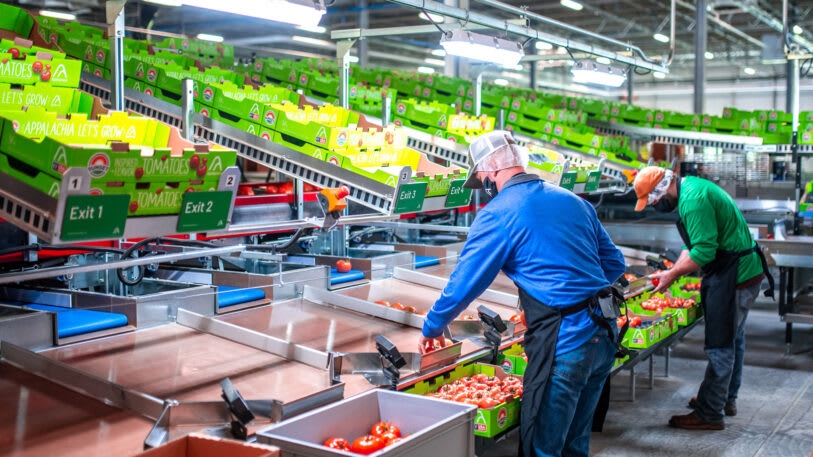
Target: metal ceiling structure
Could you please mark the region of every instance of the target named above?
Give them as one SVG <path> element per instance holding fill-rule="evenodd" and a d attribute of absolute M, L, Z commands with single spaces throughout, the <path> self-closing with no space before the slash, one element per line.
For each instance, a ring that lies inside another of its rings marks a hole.
<path fill-rule="evenodd" d="M 668 76 L 656 80 L 650 71 L 638 71 L 634 76 L 635 84 L 647 86 L 693 82 L 694 78 L 697 20 L 696 2 L 677 0 L 672 25 L 670 0 L 582 0 L 580 12 L 567 8 L 557 0 L 528 1 L 506 0 L 389 1 L 385 0 L 335 0 L 327 2 L 327 12 L 320 23 L 327 31 L 316 33 L 297 29 L 287 25 L 189 7 L 165 7 L 134 0 L 129 0 L 125 9 L 127 26 L 190 36 L 202 32 L 224 36 L 225 42 L 235 45 L 238 57 L 269 56 L 280 58 L 336 57 L 336 45 L 330 34 L 343 30 L 419 26 L 426 32 L 391 36 L 381 35 L 358 41 L 351 54 L 358 55 L 360 47 L 367 66 L 413 70 L 420 66 L 433 67 L 439 73 L 454 66 L 430 53 L 439 48 L 440 30 L 423 19 L 416 5 L 439 5 L 488 17 L 506 24 L 505 30 L 491 30 L 491 34 L 524 42 L 529 38 L 512 33 L 522 24 L 545 35 L 559 37 L 555 43 L 572 41 L 603 50 L 610 49 L 609 41 L 630 45 L 629 55 L 641 54 L 653 62 L 670 62 Z M 706 34 L 705 78 L 708 82 L 785 81 L 788 65 L 781 61 L 781 48 L 783 14 L 781 1 L 751 0 L 706 0 Z M 583 49 L 571 49 L 572 56 L 558 45 L 548 49 L 537 49 L 534 40 L 527 40 L 524 69 L 491 72 L 491 78 L 502 77 L 516 84 L 527 84 L 528 65 L 536 65 L 536 80 L 560 86 L 568 83 L 571 60 L 590 57 Z M 80 21 L 104 24 L 104 0 L 17 0 L 10 2 L 34 10 L 44 7 L 63 10 L 81 10 Z M 802 29 L 796 40 L 805 47 L 813 48 L 813 0 L 788 0 L 787 22 Z M 670 45 L 652 38 L 657 33 L 669 36 L 673 23 L 675 28 L 674 55 L 669 57 Z M 441 29 L 476 26 L 458 18 L 446 17 L 446 23 L 436 24 Z M 627 52 L 616 45 L 612 52 Z M 802 72 L 809 64 L 802 62 Z"/>

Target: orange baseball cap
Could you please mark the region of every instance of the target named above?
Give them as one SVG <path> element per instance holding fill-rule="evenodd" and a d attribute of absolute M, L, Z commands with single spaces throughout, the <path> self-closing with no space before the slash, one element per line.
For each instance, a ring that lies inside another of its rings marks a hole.
<path fill-rule="evenodd" d="M 663 168 L 654 166 L 649 166 L 640 170 L 637 174 L 634 183 L 634 189 L 638 198 L 637 203 L 635 207 L 635 211 L 643 211 L 646 206 L 647 206 L 649 194 L 654 190 L 664 177 L 667 171 Z"/>

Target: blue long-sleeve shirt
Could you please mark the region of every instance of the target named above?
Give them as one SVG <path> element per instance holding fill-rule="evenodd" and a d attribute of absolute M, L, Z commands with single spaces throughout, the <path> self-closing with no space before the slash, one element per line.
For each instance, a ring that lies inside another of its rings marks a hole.
<path fill-rule="evenodd" d="M 540 180 L 505 186 L 478 214 L 470 230 L 456 267 L 441 295 L 427 315 L 422 334 L 427 337 L 439 336 L 446 325 L 458 315 L 491 284 L 501 269 L 517 286 L 539 301 L 553 307 L 564 307 L 576 304 L 595 294 L 601 289 L 610 285 L 626 271 L 623 255 L 613 243 L 600 222 L 592 205 L 571 192 Z M 586 310 L 563 318 L 560 328 L 556 354 L 563 354 L 584 344 L 597 331 Z"/>

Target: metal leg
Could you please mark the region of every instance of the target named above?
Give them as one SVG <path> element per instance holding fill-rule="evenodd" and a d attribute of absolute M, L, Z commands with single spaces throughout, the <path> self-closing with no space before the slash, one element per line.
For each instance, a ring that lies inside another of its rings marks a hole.
<path fill-rule="evenodd" d="M 664 375 L 665 377 L 669 377 L 670 362 L 671 346 L 667 346 L 665 349 L 664 361 L 665 365 Z"/>
<path fill-rule="evenodd" d="M 635 366 L 633 365 L 630 369 L 630 399 L 634 402 L 636 398 L 636 379 Z"/>
<path fill-rule="evenodd" d="M 651 390 L 654 389 L 654 354 L 651 354 L 649 358 L 649 387 Z"/>

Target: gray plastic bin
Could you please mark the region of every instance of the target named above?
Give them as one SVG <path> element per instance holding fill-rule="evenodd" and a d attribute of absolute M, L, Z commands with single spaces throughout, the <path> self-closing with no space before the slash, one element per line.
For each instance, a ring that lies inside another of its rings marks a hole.
<path fill-rule="evenodd" d="M 394 391 L 377 389 L 360 394 L 278 423 L 257 432 L 257 442 L 278 446 L 282 451 L 282 457 L 313 457 L 354 456 L 358 454 L 327 448 L 322 444 L 331 437 L 342 437 L 351 442 L 358 437 L 369 433 L 370 428 L 378 421 L 388 421 L 398 426 L 407 438 L 370 455 L 384 457 L 424 457 L 431 456 L 454 457 L 474 457 L 473 421 L 477 406 L 456 403 Z"/>

